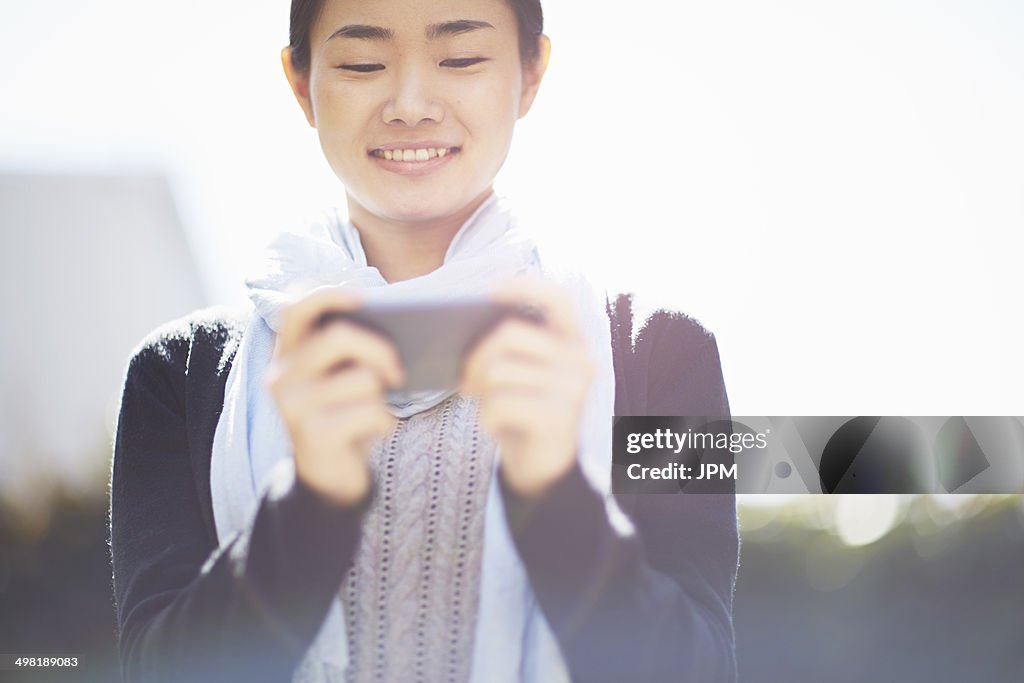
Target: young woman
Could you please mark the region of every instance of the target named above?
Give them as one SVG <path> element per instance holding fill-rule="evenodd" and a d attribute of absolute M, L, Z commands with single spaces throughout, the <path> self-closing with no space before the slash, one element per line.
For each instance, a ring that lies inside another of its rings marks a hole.
<path fill-rule="evenodd" d="M 561 273 L 520 233 L 491 185 L 507 154 L 515 122 L 529 112 L 550 54 L 538 0 L 393 0 L 292 0 L 290 42 L 282 61 L 293 92 L 346 193 L 349 215 L 274 241 L 265 269 L 248 280 L 254 312 L 201 311 L 159 329 L 143 342 L 129 364 L 119 418 L 112 475 L 111 542 L 123 673 L 129 681 L 730 681 L 736 679 L 731 613 L 738 549 L 734 498 L 723 495 L 613 497 L 609 492 L 612 414 L 727 415 L 728 408 L 714 339 L 692 320 L 663 312 L 652 317 L 633 341 L 628 298 L 610 307 L 579 278 Z M 316 324 L 326 312 L 357 309 L 364 301 L 456 297 L 470 292 L 530 305 L 543 312 L 542 322 L 508 318 L 479 342 L 466 359 L 458 391 L 401 393 L 404 368 L 389 341 L 353 323 Z"/>

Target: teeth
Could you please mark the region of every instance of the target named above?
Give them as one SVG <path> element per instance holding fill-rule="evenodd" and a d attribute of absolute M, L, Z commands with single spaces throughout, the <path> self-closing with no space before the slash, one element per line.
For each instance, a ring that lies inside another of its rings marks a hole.
<path fill-rule="evenodd" d="M 421 162 L 438 157 L 445 157 L 451 150 L 448 148 L 421 148 L 417 149 L 393 150 L 377 150 L 373 154 L 388 160 L 394 160 L 406 162 Z"/>

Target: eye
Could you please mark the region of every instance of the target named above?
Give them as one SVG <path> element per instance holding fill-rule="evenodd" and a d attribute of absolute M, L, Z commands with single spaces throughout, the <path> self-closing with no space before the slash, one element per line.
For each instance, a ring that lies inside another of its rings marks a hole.
<path fill-rule="evenodd" d="M 338 67 L 340 69 L 353 71 L 361 73 L 367 73 L 382 70 L 384 69 L 384 65 L 380 64 L 345 64 Z"/>
<path fill-rule="evenodd" d="M 457 59 L 446 59 L 439 64 L 443 67 L 456 68 L 466 68 L 489 60 L 486 58 L 461 58 Z"/>

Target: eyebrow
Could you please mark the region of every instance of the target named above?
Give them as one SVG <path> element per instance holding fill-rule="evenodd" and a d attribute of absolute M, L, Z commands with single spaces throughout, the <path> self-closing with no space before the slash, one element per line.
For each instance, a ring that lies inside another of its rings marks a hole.
<path fill-rule="evenodd" d="M 353 24 L 344 26 L 333 33 L 326 41 L 341 37 L 359 39 L 364 39 L 378 41 L 388 41 L 394 38 L 394 33 L 389 29 L 381 27 L 366 25 Z"/>
<path fill-rule="evenodd" d="M 437 40 L 444 37 L 453 36 L 485 28 L 495 28 L 491 24 L 485 21 L 477 20 L 461 19 L 432 24 L 426 28 L 426 37 L 430 40 Z M 329 36 L 326 42 L 338 37 L 386 42 L 394 39 L 394 32 L 390 29 L 377 26 L 357 24 L 343 26 Z"/>
<path fill-rule="evenodd" d="M 491 24 L 485 21 L 462 19 L 434 24 L 427 27 L 426 35 L 429 40 L 436 40 L 443 37 L 457 35 L 485 28 L 495 28 Z"/>

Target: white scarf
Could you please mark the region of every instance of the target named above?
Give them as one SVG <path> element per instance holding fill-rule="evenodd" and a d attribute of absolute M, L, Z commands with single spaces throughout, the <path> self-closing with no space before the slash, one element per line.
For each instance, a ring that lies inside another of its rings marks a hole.
<path fill-rule="evenodd" d="M 360 288 L 380 301 L 454 297 L 487 292 L 495 283 L 529 271 L 559 281 L 571 297 L 597 371 L 584 407 L 579 438 L 581 466 L 594 487 L 607 495 L 610 488 L 611 435 L 614 389 L 609 323 L 602 298 L 579 276 L 554 275 L 549 265 L 542 265 L 535 243 L 518 231 L 506 207 L 493 193 L 459 230 L 447 250 L 442 266 L 428 275 L 388 284 L 377 269 L 368 265 L 356 228 L 335 216 L 302 235 L 284 233 L 271 243 L 263 272 L 247 280 L 255 310 L 244 333 L 227 380 L 222 414 L 216 427 L 211 458 L 211 488 L 214 516 L 220 545 L 225 545 L 236 533 L 250 525 L 265 489 L 274 476 L 295 476 L 286 429 L 261 380 L 270 361 L 281 309 L 305 294 L 320 287 Z M 506 524 L 502 499 L 496 483 L 500 452 L 494 459 L 495 467 L 487 499 L 481 580 L 471 679 L 473 683 L 569 681 L 569 675 L 553 634 L 537 604 Z M 345 670 L 349 657 L 342 602 L 335 600 L 301 667 L 305 671 Z M 418 392 L 392 399 L 391 411 L 401 418 L 438 404 L 451 393 Z"/>

